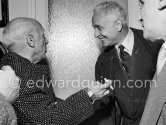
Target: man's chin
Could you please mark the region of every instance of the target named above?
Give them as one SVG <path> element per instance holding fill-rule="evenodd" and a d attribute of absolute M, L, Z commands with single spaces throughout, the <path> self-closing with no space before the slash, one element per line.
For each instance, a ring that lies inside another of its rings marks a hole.
<path fill-rule="evenodd" d="M 151 35 L 144 31 L 144 35 L 143 33 L 144 38 L 153 42 L 157 41 L 151 36 Z"/>
<path fill-rule="evenodd" d="M 143 34 L 144 38 L 153 42 L 155 42 L 159 40 L 160 39 L 155 36 L 157 36 L 155 31 L 153 29 L 147 28 L 144 27 L 143 32 Z"/>
<path fill-rule="evenodd" d="M 102 46 L 105 47 L 111 46 L 115 44 L 109 41 L 102 41 Z"/>
<path fill-rule="evenodd" d="M 103 41 L 100 42 L 102 42 L 102 46 L 105 47 L 107 46 L 107 43 Z"/>

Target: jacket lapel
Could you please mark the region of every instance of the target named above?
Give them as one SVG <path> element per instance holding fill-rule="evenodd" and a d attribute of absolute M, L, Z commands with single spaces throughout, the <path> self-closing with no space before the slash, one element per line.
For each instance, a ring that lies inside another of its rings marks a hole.
<path fill-rule="evenodd" d="M 106 78 L 112 80 L 113 78 L 113 62 L 114 58 L 113 60 L 114 56 L 113 58 L 113 53 L 114 52 L 110 51 L 105 55 L 104 56 L 104 57 L 101 63 L 100 68 L 102 70 L 101 73 L 102 73 L 100 77 L 102 77 L 101 80 L 103 84 L 104 82 L 104 78 Z"/>
<path fill-rule="evenodd" d="M 159 117 L 163 107 L 166 100 L 166 81 L 165 83 L 166 79 L 166 63 L 165 63 L 162 69 L 162 70 L 157 78 L 156 77 L 156 73 L 155 75 L 153 81 L 152 79 L 152 84 L 150 89 L 148 97 L 144 111 L 140 124 L 141 125 L 153 125 L 157 124 L 157 123 L 159 119 Z"/>
<path fill-rule="evenodd" d="M 127 85 L 126 85 L 128 78 L 129 80 L 128 75 L 123 67 L 119 58 L 118 55 L 116 48 L 114 48 L 113 52 L 114 50 L 114 52 L 113 69 L 114 67 L 113 72 L 113 78 L 115 81 L 115 85 L 116 92 L 117 91 L 123 91 L 125 93 L 130 97 L 132 97 L 130 90 L 131 89 L 127 89 Z M 120 87 L 118 82 L 116 82 L 117 81 L 119 81 L 120 79 Z"/>

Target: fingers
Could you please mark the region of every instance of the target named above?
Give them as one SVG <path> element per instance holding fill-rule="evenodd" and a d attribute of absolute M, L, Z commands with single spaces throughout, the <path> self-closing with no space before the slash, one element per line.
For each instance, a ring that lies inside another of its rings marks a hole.
<path fill-rule="evenodd" d="M 106 78 L 104 78 L 104 79 L 106 83 L 112 81 Z"/>
<path fill-rule="evenodd" d="M 109 94 L 111 92 L 107 89 L 104 89 L 100 90 L 100 91 L 97 96 L 98 96 L 98 99 L 103 97 Z"/>
<path fill-rule="evenodd" d="M 109 82 L 105 82 L 104 84 L 101 84 L 101 88 L 104 89 L 109 88 L 112 84 L 112 80 L 109 80 Z"/>
<path fill-rule="evenodd" d="M 108 83 L 109 82 L 111 84 L 110 87 L 113 91 L 114 89 L 112 85 L 112 80 L 111 80 L 104 78 L 105 82 Z"/>
<path fill-rule="evenodd" d="M 105 78 L 105 83 L 103 84 L 98 81 L 93 81 L 92 83 L 93 87 L 97 87 L 103 89 L 109 88 L 110 87 L 113 91 L 114 88 L 112 86 L 112 80 L 109 80 Z"/>
<path fill-rule="evenodd" d="M 109 90 L 105 90 L 103 93 L 103 96 L 105 96 L 109 94 L 111 92 Z"/>

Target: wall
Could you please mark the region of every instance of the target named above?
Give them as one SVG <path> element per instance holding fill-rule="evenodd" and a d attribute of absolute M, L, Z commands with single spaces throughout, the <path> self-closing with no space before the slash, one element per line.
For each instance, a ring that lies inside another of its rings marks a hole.
<path fill-rule="evenodd" d="M 139 0 L 128 0 L 128 8 L 129 12 L 128 10 L 129 18 L 129 26 L 132 27 L 139 29 L 142 29 L 142 27 L 139 21 L 138 22 L 138 17 L 140 13 L 139 4 Z"/>
<path fill-rule="evenodd" d="M 47 12 L 48 0 L 8 0 L 9 8 L 9 20 L 12 20 L 13 18 L 20 17 L 29 17 L 34 18 L 38 20 L 40 21 L 38 22 L 41 22 L 43 26 L 46 30 L 47 32 L 47 17 L 48 13 Z M 3 28 L 0 28 L 0 41 L 2 41 L 2 36 Z"/>

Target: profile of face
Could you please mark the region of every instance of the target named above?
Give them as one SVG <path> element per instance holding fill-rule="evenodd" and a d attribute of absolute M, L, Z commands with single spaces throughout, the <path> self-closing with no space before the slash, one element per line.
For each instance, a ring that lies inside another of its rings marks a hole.
<path fill-rule="evenodd" d="M 36 30 L 35 37 L 35 57 L 37 62 L 43 59 L 44 57 L 45 59 L 45 55 L 47 51 L 47 47 L 48 41 L 46 37 L 45 36 L 44 30 L 42 26 L 40 24 Z"/>
<path fill-rule="evenodd" d="M 103 46 L 109 46 L 113 45 L 117 43 L 117 40 L 116 40 L 118 36 L 119 32 L 119 30 L 117 26 L 116 20 L 116 16 L 113 14 L 106 15 L 105 13 L 95 11 L 93 16 L 92 19 L 92 25 L 94 28 L 94 34 L 95 38 L 99 39 L 102 43 Z"/>
<path fill-rule="evenodd" d="M 144 37 L 147 39 L 151 39 L 149 40 L 154 41 L 157 39 L 161 39 L 162 36 L 161 35 L 163 26 L 160 24 L 162 24 L 160 16 L 161 17 L 162 17 L 160 13 L 159 6 L 158 7 L 159 3 L 156 1 L 160 1 L 158 0 L 142 0 L 138 1 L 140 2 L 140 14 L 139 19 L 142 25 L 144 33 Z"/>

